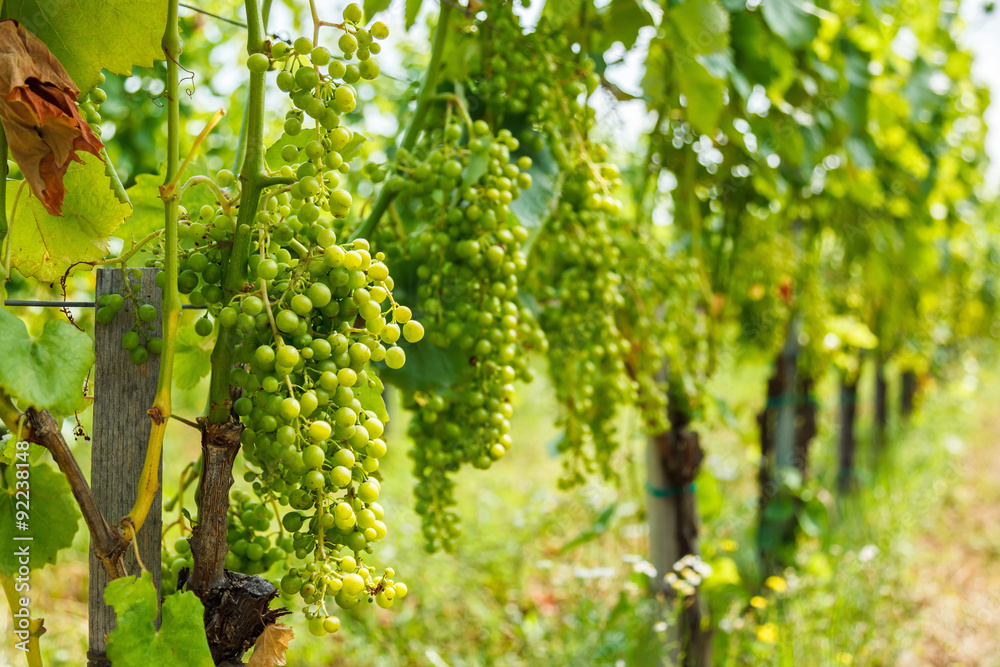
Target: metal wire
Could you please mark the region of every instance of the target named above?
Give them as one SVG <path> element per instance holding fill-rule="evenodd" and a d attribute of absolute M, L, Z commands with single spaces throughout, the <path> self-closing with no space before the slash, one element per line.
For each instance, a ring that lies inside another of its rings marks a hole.
<path fill-rule="evenodd" d="M 43 301 L 21 300 L 8 300 L 3 303 L 7 306 L 18 307 L 34 307 L 71 308 L 95 308 L 95 302 L 63 301 Z M 186 304 L 181 307 L 187 310 L 204 310 L 208 306 L 198 306 Z"/>

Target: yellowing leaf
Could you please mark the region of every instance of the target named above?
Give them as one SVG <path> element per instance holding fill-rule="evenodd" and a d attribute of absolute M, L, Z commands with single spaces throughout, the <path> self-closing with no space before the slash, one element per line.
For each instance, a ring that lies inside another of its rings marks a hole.
<path fill-rule="evenodd" d="M 109 237 L 121 224 L 131 207 L 119 201 L 112 189 L 103 164 L 98 157 L 86 155 L 82 164 L 71 164 L 65 175 L 66 195 L 61 216 L 53 216 L 32 192 L 22 187 L 24 182 L 8 181 L 6 198 L 10 223 L 10 240 L 13 266 L 23 274 L 45 282 L 57 282 L 75 263 L 99 261 L 107 254 Z"/>
<path fill-rule="evenodd" d="M 15 20 L 0 21 L 0 115 L 13 157 L 37 197 L 50 215 L 60 216 L 65 193 L 63 178 L 71 161 L 82 162 L 76 151 L 87 151 L 99 157 L 103 145 L 80 115 L 76 102 L 80 92 L 61 64 L 49 51 L 44 43 Z"/>
<path fill-rule="evenodd" d="M 289 643 L 294 636 L 293 630 L 282 624 L 274 624 L 267 626 L 255 642 L 254 651 L 248 663 L 248 667 L 270 667 L 286 665 L 286 653 Z"/>

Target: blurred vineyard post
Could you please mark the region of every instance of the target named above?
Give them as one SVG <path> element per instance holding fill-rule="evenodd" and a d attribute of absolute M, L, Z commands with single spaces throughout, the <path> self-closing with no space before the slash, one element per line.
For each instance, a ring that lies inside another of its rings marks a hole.
<path fill-rule="evenodd" d="M 127 298 L 122 314 L 110 324 L 95 327 L 95 347 L 93 439 L 91 453 L 91 487 L 98 507 L 109 521 L 128 515 L 136 498 L 136 489 L 143 467 L 151 423 L 145 411 L 153 404 L 158 378 L 158 357 L 152 355 L 149 363 L 135 365 L 122 347 L 122 337 L 134 324 L 134 300 Z M 114 610 L 104 603 L 103 592 L 109 580 L 105 568 L 94 552 L 92 544 L 90 551 L 88 667 L 107 667 L 110 663 L 105 656 L 105 637 L 115 626 Z M 147 520 L 135 538 L 143 568 L 150 572 L 159 597 L 161 570 L 162 488 L 157 494 Z M 129 269 L 128 278 L 139 303 L 150 303 L 160 310 L 162 292 L 154 283 L 157 268 Z M 128 293 L 125 283 L 127 272 L 117 268 L 98 268 L 95 296 L 116 293 Z M 131 545 L 122 560 L 129 576 L 142 572 Z M 161 335 L 161 323 L 157 318 L 154 335 Z M 133 280 L 132 271 L 142 271 L 140 280 Z M 162 458 L 158 477 L 162 478 Z"/>
<path fill-rule="evenodd" d="M 698 556 L 698 515 L 694 486 L 704 458 L 698 433 L 689 428 L 692 418 L 691 407 L 684 389 L 677 376 L 669 375 L 667 380 L 669 401 L 669 429 L 648 439 L 647 452 L 648 480 L 647 484 L 650 531 L 651 561 L 657 572 L 652 585 L 655 592 L 679 603 L 677 630 L 670 638 L 671 648 L 670 663 L 691 667 L 702 667 L 711 664 L 711 631 L 704 626 L 702 603 L 696 589 L 692 595 L 681 594 L 670 585 L 665 577 L 674 571 L 675 564 L 686 556 Z"/>

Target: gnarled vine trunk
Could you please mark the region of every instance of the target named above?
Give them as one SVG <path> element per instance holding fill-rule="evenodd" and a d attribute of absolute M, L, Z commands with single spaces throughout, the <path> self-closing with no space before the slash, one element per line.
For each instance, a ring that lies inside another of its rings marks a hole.
<path fill-rule="evenodd" d="M 900 381 L 900 415 L 905 420 L 911 416 L 915 408 L 915 400 L 917 388 L 917 376 L 915 372 L 911 370 L 907 370 L 901 374 Z"/>
<path fill-rule="evenodd" d="M 178 584 L 194 592 L 204 604 L 204 621 L 209 647 L 217 665 L 239 666 L 243 664 L 241 658 L 251 647 L 266 627 L 288 612 L 285 608 L 269 609 L 270 603 L 278 594 L 277 589 L 265 579 L 225 570 L 225 560 L 228 553 L 227 520 L 230 504 L 229 492 L 233 481 L 233 465 L 239 449 L 243 426 L 234 416 L 225 422 L 205 425 L 202 434 L 203 467 L 199 487 L 198 517 L 190 541 L 193 559 L 192 572 L 182 572 Z"/>
<path fill-rule="evenodd" d="M 838 490 L 843 493 L 851 492 L 856 486 L 855 462 L 856 458 L 856 441 L 855 430 L 857 407 L 857 378 L 849 378 L 846 374 L 841 378 L 839 415 L 840 429 L 838 447 L 839 460 L 838 481 Z"/>
<path fill-rule="evenodd" d="M 875 453 L 879 454 L 886 444 L 888 417 L 888 397 L 887 382 L 885 374 L 884 360 L 880 359 L 876 361 L 876 369 L 874 395 L 873 428 L 873 442 Z"/>
<path fill-rule="evenodd" d="M 650 525 L 651 560 L 657 572 L 653 585 L 654 591 L 665 595 L 670 599 L 677 599 L 675 590 L 662 579 L 673 570 L 673 565 L 687 555 L 698 555 L 698 516 L 694 491 L 694 484 L 704 457 L 698 434 L 689 428 L 690 416 L 682 406 L 683 402 L 673 393 L 668 414 L 671 427 L 667 431 L 649 438 L 647 448 L 648 484 L 648 509 Z M 677 648 L 670 656 L 670 664 L 679 664 L 688 667 L 704 667 L 711 664 L 711 631 L 703 626 L 702 602 L 697 592 L 693 595 L 680 599 L 679 624 L 675 636 Z"/>
<path fill-rule="evenodd" d="M 797 515 L 801 506 L 798 496 L 789 492 L 779 476 L 789 469 L 797 470 L 802 480 L 807 476 L 809 447 L 816 434 L 816 402 L 812 393 L 813 379 L 799 375 L 798 360 L 797 326 L 795 320 L 790 324 L 785 346 L 776 359 L 774 373 L 767 381 L 767 402 L 758 417 L 761 445 L 759 523 L 757 538 L 759 554 L 765 570 L 771 570 L 787 560 L 794 545 Z"/>

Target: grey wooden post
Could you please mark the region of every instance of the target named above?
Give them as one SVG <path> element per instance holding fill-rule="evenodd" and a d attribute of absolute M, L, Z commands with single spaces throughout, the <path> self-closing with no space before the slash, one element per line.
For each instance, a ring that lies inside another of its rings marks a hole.
<path fill-rule="evenodd" d="M 121 344 L 122 336 L 132 328 L 135 321 L 130 300 L 126 298 L 126 306 L 111 325 L 96 324 L 93 421 L 93 438 L 91 454 L 91 485 L 97 505 L 111 525 L 128 514 L 134 503 L 151 425 L 147 412 L 154 400 L 158 375 L 159 355 L 151 355 L 143 366 L 135 366 Z M 90 547 L 88 667 L 107 667 L 105 637 L 115 625 L 114 611 L 104 603 L 103 592 L 108 582 L 107 572 Z M 144 565 L 152 574 L 154 584 L 159 595 L 161 572 L 162 495 L 159 491 L 137 538 L 138 549 Z M 153 304 L 159 311 L 162 296 L 154 281 L 158 268 L 143 268 L 141 280 L 129 279 L 143 302 Z M 96 295 L 124 291 L 123 272 L 115 268 L 98 268 Z M 141 571 L 131 545 L 123 561 L 128 575 L 138 575 Z M 155 335 L 161 334 L 161 320 L 155 322 Z M 159 474 L 162 480 L 162 457 Z"/>

